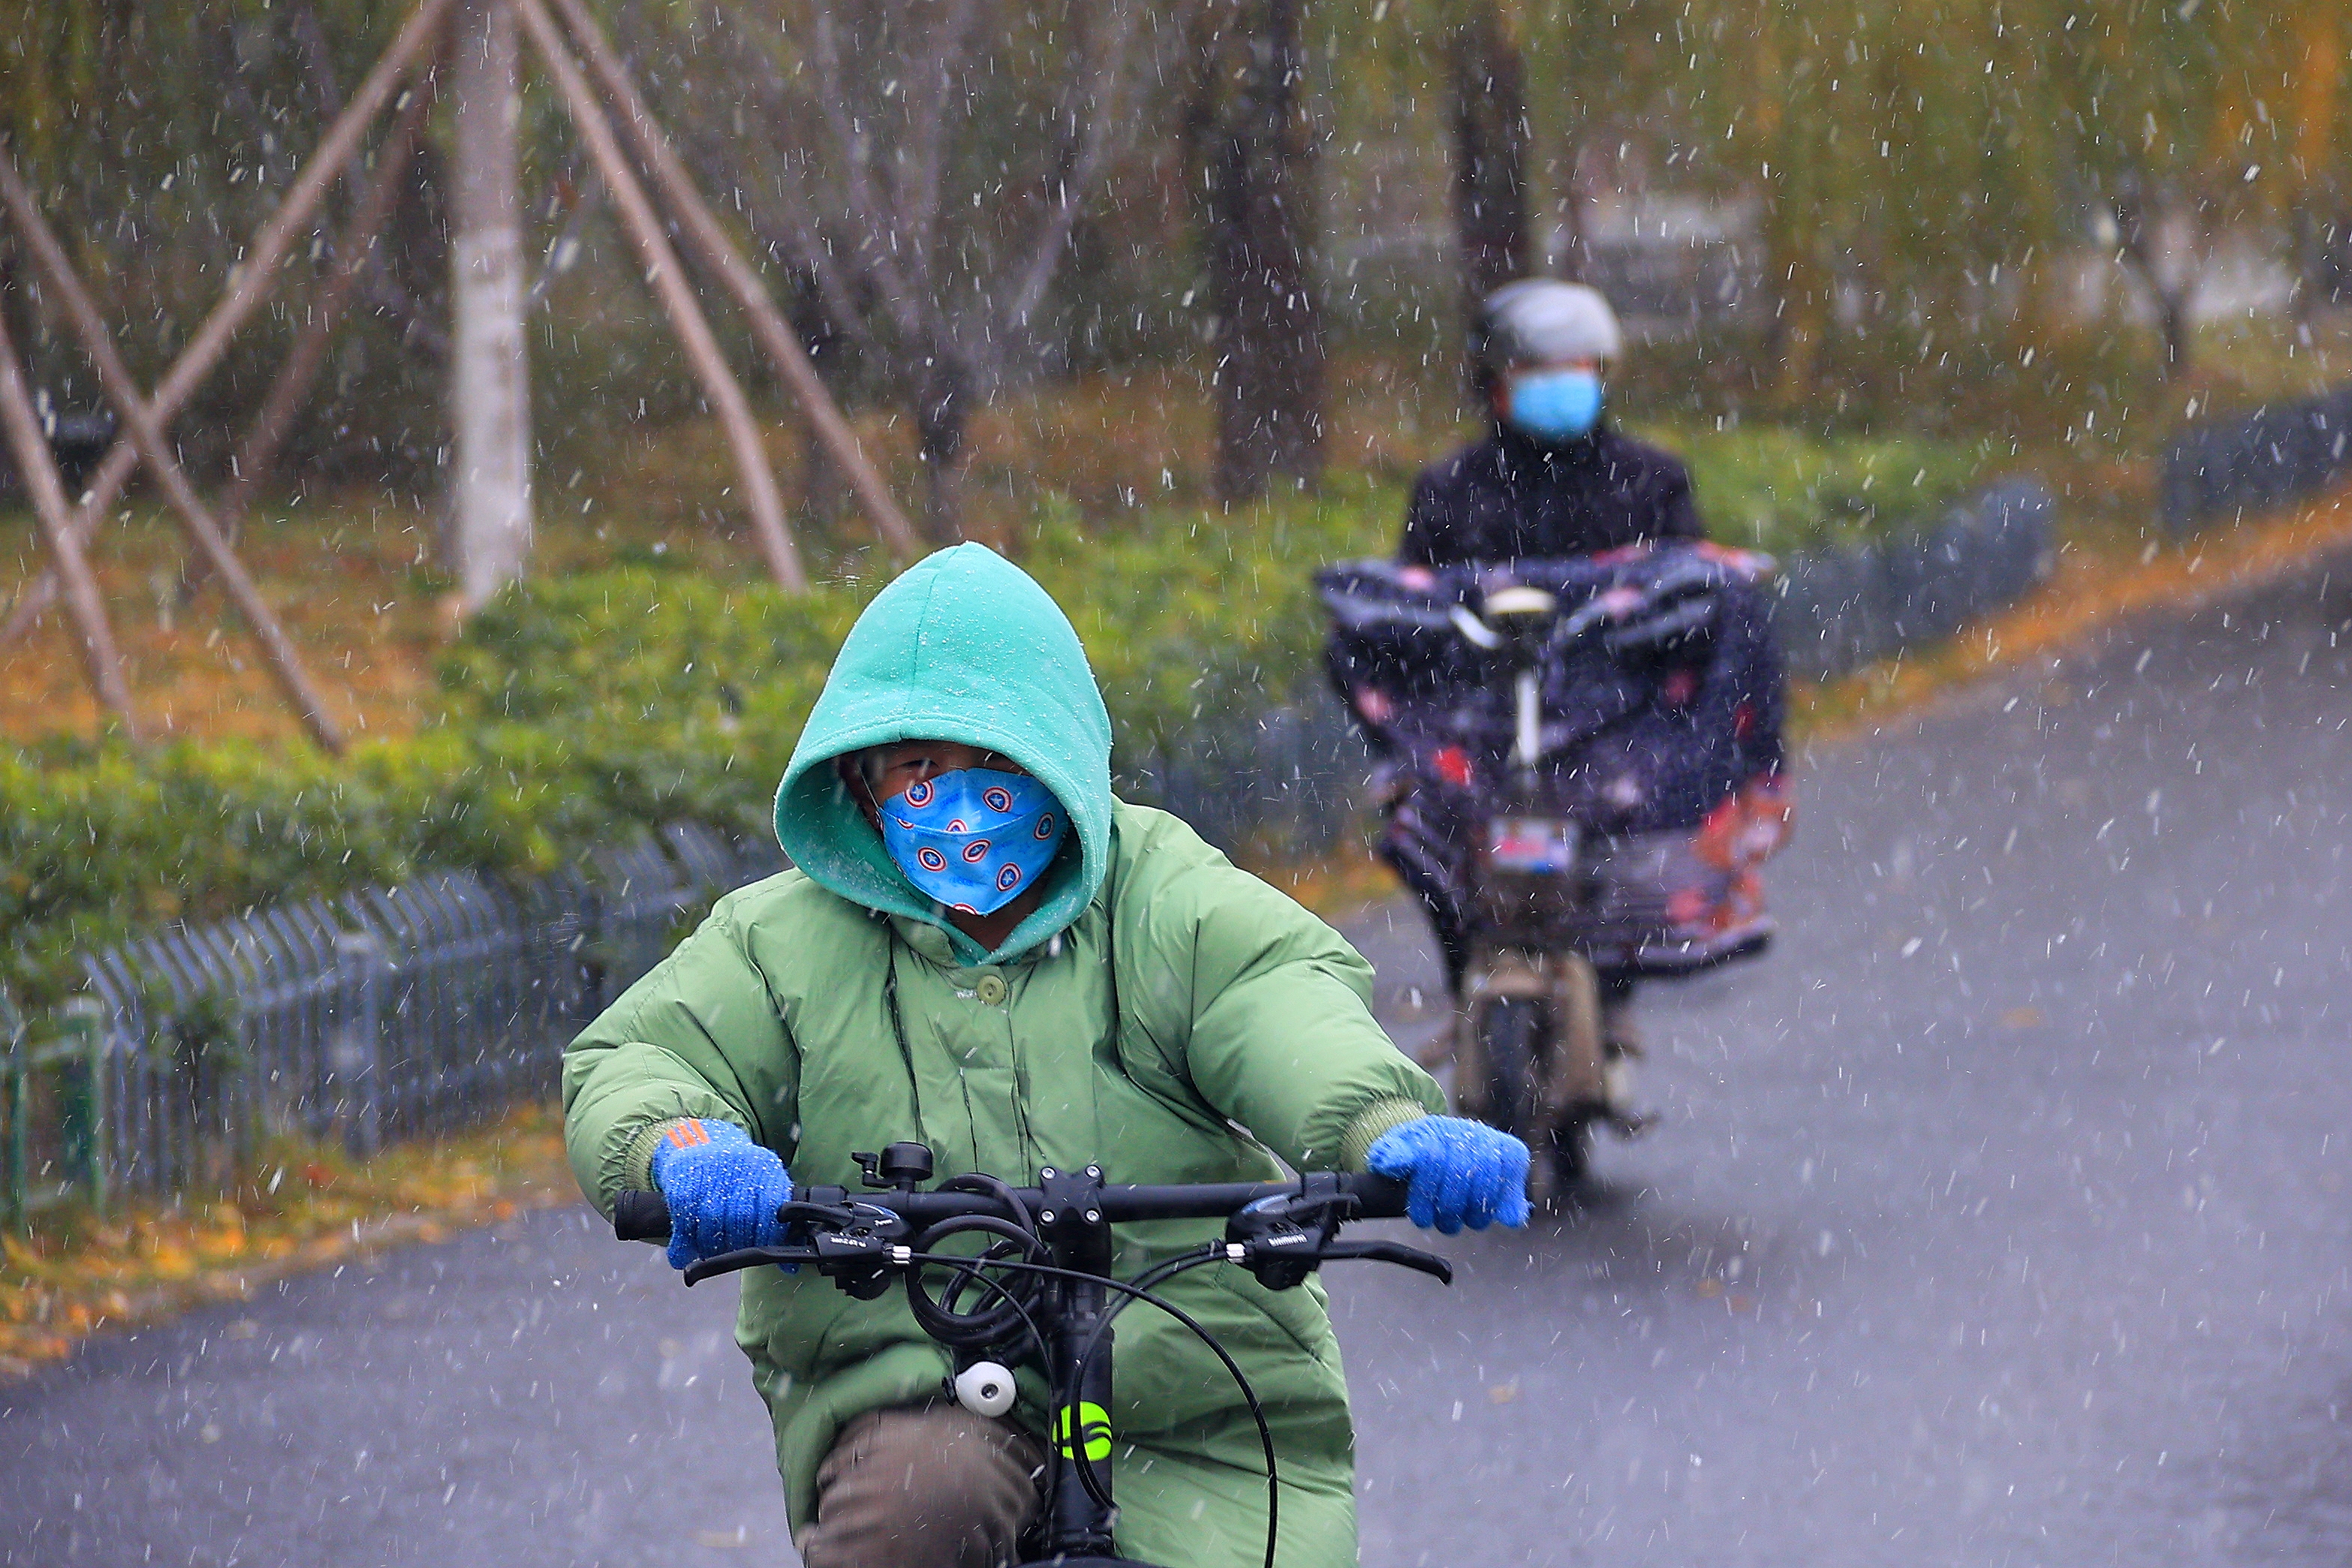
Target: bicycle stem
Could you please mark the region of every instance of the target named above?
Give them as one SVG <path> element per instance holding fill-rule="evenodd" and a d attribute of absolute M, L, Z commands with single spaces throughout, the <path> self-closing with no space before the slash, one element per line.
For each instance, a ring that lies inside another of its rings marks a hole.
<path fill-rule="evenodd" d="M 1111 1266 L 1114 1243 L 1103 1204 L 1102 1170 L 1091 1163 L 1076 1173 L 1049 1168 L 1041 1171 L 1038 1227 L 1055 1266 L 1075 1271 L 1049 1291 L 1043 1330 L 1059 1408 L 1053 1412 L 1048 1436 L 1062 1462 L 1054 1468 L 1045 1536 L 1049 1557 L 1108 1555 L 1113 1549 L 1109 1460 L 1112 1456 L 1112 1360 L 1109 1352 L 1087 1356 L 1088 1346 L 1111 1342 L 1107 1289 L 1097 1278 Z"/>
<path fill-rule="evenodd" d="M 1539 677 L 1536 669 L 1528 668 L 1518 670 L 1515 684 L 1515 731 L 1513 760 L 1521 771 L 1531 773 L 1540 761 L 1542 749 Z"/>
<path fill-rule="evenodd" d="M 1055 1389 L 1068 1402 L 1055 1413 L 1049 1436 L 1062 1462 L 1054 1468 L 1045 1540 L 1048 1557 L 1105 1555 L 1113 1551 L 1110 1409 L 1113 1392 L 1113 1360 L 1108 1350 L 1116 1331 L 1107 1321 L 1108 1291 L 1093 1279 L 1060 1280 L 1043 1328 L 1048 1338 Z M 1086 1349 L 1097 1343 L 1103 1352 L 1088 1356 Z"/>

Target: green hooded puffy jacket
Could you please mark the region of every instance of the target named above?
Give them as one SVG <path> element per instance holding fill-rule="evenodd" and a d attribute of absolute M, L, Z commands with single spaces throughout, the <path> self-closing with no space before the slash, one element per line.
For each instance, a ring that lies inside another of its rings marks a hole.
<path fill-rule="evenodd" d="M 933 555 L 896 580 L 861 616 L 837 658 L 778 791 L 776 831 L 796 868 L 726 896 L 698 930 L 574 1041 L 563 1064 L 568 1151 L 583 1187 L 608 1215 L 616 1191 L 649 1186 L 650 1152 L 663 1123 L 689 1115 L 732 1121 L 782 1155 L 797 1184 L 860 1184 L 850 1152 L 915 1140 L 933 1149 L 940 1176 L 980 1171 L 1028 1185 L 1042 1166 L 1099 1163 L 1111 1184 L 1274 1180 L 1279 1168 L 1361 1170 L 1369 1144 L 1388 1128 L 1444 1108 L 1437 1086 L 1391 1044 L 1370 1014 L 1370 969 L 1337 933 L 1286 897 L 1231 865 L 1174 816 L 1112 799 L 1108 720 L 1075 631 L 1034 581 L 983 547 L 967 544 Z M 1166 1315 L 1139 1305 L 1118 1318 L 1113 1428 L 1120 1550 L 1171 1568 L 1255 1564 L 1263 1553 L 1264 1462 L 1245 1405 L 1213 1354 Z M 1074 824 L 1039 907 L 995 952 L 982 953 L 898 869 L 837 778 L 835 757 L 906 738 L 962 741 L 1013 758 L 1054 791 Z M 738 1336 L 771 1411 L 794 1529 L 812 1518 L 816 1470 L 842 1424 L 868 1409 L 940 1398 L 950 1357 L 918 1329 L 898 1291 L 861 1303 L 815 1274 L 743 1273 Z M 1219 1264 L 1183 1275 L 1167 1292 L 1216 1333 L 1252 1379 L 1275 1427 L 1283 1486 L 1281 1562 L 1297 1568 L 1353 1563 L 1352 1431 L 1339 1353 L 1320 1285 L 1271 1293 L 1241 1268 Z M 1122 1277 L 1220 1232 L 1214 1221 L 1120 1227 Z M 1043 1435 L 1042 1386 L 1028 1379 L 1015 1418 Z"/>

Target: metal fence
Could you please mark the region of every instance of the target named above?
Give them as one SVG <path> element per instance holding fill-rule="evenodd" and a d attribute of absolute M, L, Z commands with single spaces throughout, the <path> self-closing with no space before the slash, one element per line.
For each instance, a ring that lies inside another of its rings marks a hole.
<path fill-rule="evenodd" d="M 2222 521 L 2237 521 L 2247 513 L 2275 507 L 2325 489 L 2352 466 L 2352 384 L 2305 400 L 2265 406 L 2241 419 L 2192 426 L 2174 439 L 2165 455 L 2159 509 L 2164 526 L 2177 538 Z"/>
<path fill-rule="evenodd" d="M 2011 479 L 1989 486 L 1924 531 L 1853 548 L 1832 548 L 1800 554 L 1785 563 L 1775 590 L 1774 627 L 1792 674 L 1817 679 L 1832 678 L 1915 647 L 1948 637 L 1970 621 L 2015 602 L 2040 579 L 2053 542 L 2054 502 L 2044 488 L 2031 479 Z"/>
<path fill-rule="evenodd" d="M 659 961 L 686 924 L 717 894 L 782 866 L 773 845 L 733 844 L 700 825 L 674 824 L 656 840 L 587 858 L 579 867 L 516 889 L 469 874 L 437 875 L 398 888 L 260 910 L 238 920 L 180 928 L 89 956 L 87 995 L 32 1027 L 0 998 L 0 1213 L 16 1223 L 48 1203 L 75 1198 L 101 1209 L 124 1192 L 159 1193 L 220 1184 L 274 1134 L 338 1142 L 362 1154 L 386 1141 L 458 1129 L 551 1089 L 562 1044 L 627 984 Z"/>
<path fill-rule="evenodd" d="M 1172 811 L 1213 843 L 1230 851 L 1246 847 L 1264 849 L 1281 858 L 1303 860 L 1327 851 L 1353 828 L 1372 765 L 1367 747 L 1329 693 L 1318 690 L 1311 700 L 1270 710 L 1245 724 L 1200 727 L 1118 781 L 1121 795 Z"/>

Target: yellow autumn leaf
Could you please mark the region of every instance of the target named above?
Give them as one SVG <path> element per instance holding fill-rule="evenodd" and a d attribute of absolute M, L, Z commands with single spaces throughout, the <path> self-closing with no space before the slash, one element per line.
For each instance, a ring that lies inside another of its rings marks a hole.
<path fill-rule="evenodd" d="M 194 1250 L 199 1258 L 209 1262 L 224 1261 L 236 1258 L 245 1251 L 246 1238 L 244 1231 L 225 1229 L 200 1233 L 194 1239 Z"/>
<path fill-rule="evenodd" d="M 370 1247 L 441 1240 L 459 1227 L 511 1216 L 526 1206 L 577 1200 L 562 1155 L 560 1114 L 551 1107 L 530 1107 L 492 1130 L 436 1143 L 406 1144 L 355 1164 L 340 1152 L 291 1142 L 268 1153 L 232 1201 L 135 1209 L 98 1223 L 59 1210 L 51 1231 L 0 1236 L 0 1380 L 26 1374 L 40 1363 L 69 1353 L 79 1337 L 153 1320 L 201 1300 L 249 1298 L 257 1285 L 290 1268 L 325 1267 L 350 1254 L 361 1236 Z M 269 1182 L 263 1173 L 314 1171 L 328 1181 Z"/>

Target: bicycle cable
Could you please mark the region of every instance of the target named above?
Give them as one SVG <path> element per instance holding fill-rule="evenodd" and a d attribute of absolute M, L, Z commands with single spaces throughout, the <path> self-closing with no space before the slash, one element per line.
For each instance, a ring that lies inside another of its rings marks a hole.
<path fill-rule="evenodd" d="M 1024 1301 L 1034 1300 L 1034 1289 L 1024 1295 L 999 1283 L 995 1288 L 1003 1300 L 989 1309 L 961 1310 L 963 1289 L 973 1277 L 966 1274 L 939 1298 L 932 1297 L 916 1270 L 906 1276 L 908 1303 L 918 1322 L 935 1341 L 961 1350 L 983 1350 L 1003 1342 L 1014 1330 L 1016 1314 L 1022 1323 L 1029 1322 Z M 999 1237 L 1000 1242 L 969 1261 L 983 1265 L 1000 1265 L 1014 1259 L 1000 1250 L 1008 1242 L 1034 1260 L 1051 1255 L 1041 1238 L 1011 1222 L 985 1215 L 953 1216 L 929 1226 L 913 1242 L 912 1254 L 933 1254 L 939 1243 L 951 1236 L 974 1232 Z"/>
<path fill-rule="evenodd" d="M 958 1216 L 938 1222 L 912 1239 L 915 1249 L 929 1251 L 948 1235 L 982 1229 L 1013 1243 L 1034 1262 L 1041 1253 L 1050 1262 L 1050 1250 L 1036 1234 L 1027 1204 L 1009 1183 L 982 1173 L 968 1173 L 950 1177 L 940 1185 L 940 1191 L 973 1193 L 995 1198 L 1011 1215 L 1009 1222 L 992 1215 Z M 968 1276 L 935 1302 L 909 1275 L 909 1305 L 919 1321 L 936 1339 L 959 1348 L 988 1348 L 1011 1331 L 1005 1308 L 1018 1309 L 1013 1293 L 999 1290 L 1005 1300 L 992 1317 L 956 1310 Z M 991 1247 L 980 1256 L 999 1261 L 997 1247 Z M 984 1220 L 983 1224 L 959 1223 L 965 1220 Z M 1041 1338 L 1037 1342 L 1041 1354 L 1045 1347 Z"/>
<path fill-rule="evenodd" d="M 1267 1468 L 1268 1524 L 1265 1568 L 1274 1568 L 1278 1539 L 1278 1472 L 1270 1429 L 1258 1409 L 1253 1392 L 1235 1369 L 1234 1373 L 1257 1421 L 1258 1431 Z M 1195 1251 L 1176 1256 L 1138 1276 L 1133 1283 L 1141 1292 L 1199 1267 L 1229 1260 L 1223 1247 L 1213 1242 Z M 1107 1314 L 1080 1352 L 1076 1361 L 1076 1374 L 1082 1379 L 1087 1367 L 1106 1342 L 1118 1313 L 1138 1298 L 1159 1303 L 1156 1297 L 1140 1294 L 1122 1301 Z M 1211 1345 L 1223 1357 L 1222 1346 Z M 1228 1369 L 1234 1370 L 1228 1358 Z"/>

